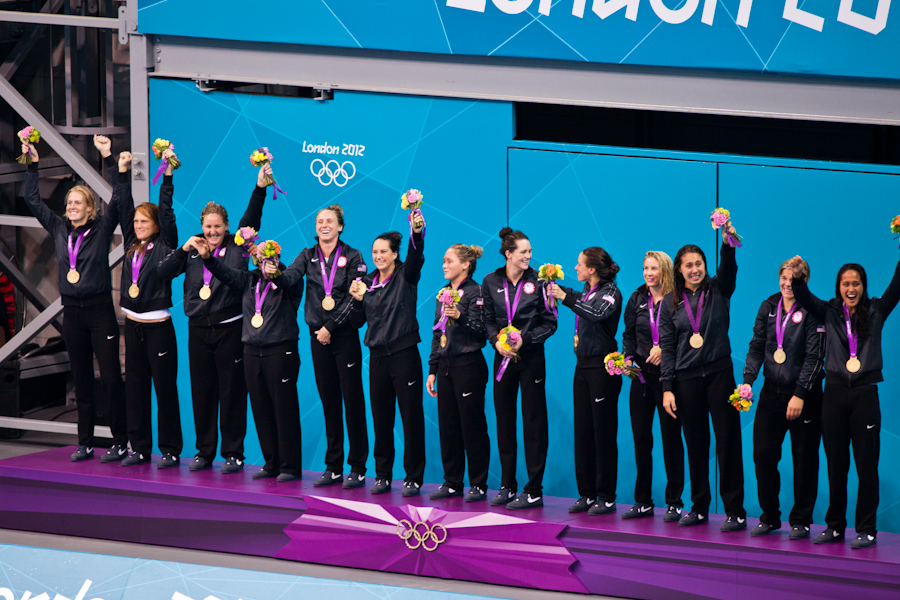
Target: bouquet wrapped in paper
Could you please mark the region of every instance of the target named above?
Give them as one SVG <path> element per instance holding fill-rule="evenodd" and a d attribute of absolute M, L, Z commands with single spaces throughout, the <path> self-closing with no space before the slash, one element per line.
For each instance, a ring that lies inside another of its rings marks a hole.
<path fill-rule="evenodd" d="M 168 140 L 157 138 L 152 145 L 152 150 L 156 159 L 162 161 L 152 181 L 152 185 L 156 185 L 171 163 L 172 169 L 178 169 L 181 165 L 180 160 L 176 157 L 170 157 L 163 156 L 168 149 L 174 151 L 174 145 Z"/>
<path fill-rule="evenodd" d="M 37 144 L 41 138 L 40 132 L 32 126 L 29 125 L 18 132 L 17 136 L 23 144 Z M 30 149 L 26 147 L 26 152 L 21 155 L 16 159 L 19 164 L 31 164 L 33 161 L 33 157 L 31 156 Z"/>
<path fill-rule="evenodd" d="M 719 229 L 730 221 L 730 211 L 724 208 L 719 207 L 713 211 L 710 218 L 713 229 L 717 230 Z M 735 232 L 734 234 L 728 233 L 727 243 L 732 247 L 741 247 L 742 237 Z"/>
<path fill-rule="evenodd" d="M 542 291 L 543 299 L 546 309 L 558 318 L 556 307 L 556 301 L 549 290 L 550 284 L 555 281 L 564 279 L 564 273 L 560 264 L 547 263 L 540 266 L 538 272 L 538 279 L 543 282 Z"/>
<path fill-rule="evenodd" d="M 521 333 L 515 326 L 509 325 L 501 330 L 497 336 L 500 347 L 507 351 L 511 351 L 514 346 L 522 341 Z M 502 378 L 511 361 L 510 357 L 504 357 L 496 374 L 496 381 L 500 381 Z"/>
<path fill-rule="evenodd" d="M 436 299 L 442 306 L 442 317 L 432 329 L 441 331 L 440 343 L 442 348 L 446 347 L 447 341 L 446 335 L 448 326 L 454 324 L 454 320 L 448 317 L 445 313 L 447 308 L 451 308 L 457 305 L 461 298 L 461 294 L 458 290 L 454 290 L 451 285 L 442 289 L 438 294 Z"/>
<path fill-rule="evenodd" d="M 728 400 L 733 407 L 740 412 L 745 412 L 749 410 L 753 402 L 753 394 L 751 386 L 747 384 L 744 384 L 734 390 Z"/>
<path fill-rule="evenodd" d="M 630 366 L 626 365 L 626 357 L 620 352 L 608 353 L 604 359 L 605 368 L 609 374 L 615 376 L 626 375 L 632 380 L 641 378 L 641 372 L 640 368 L 633 364 Z"/>
<path fill-rule="evenodd" d="M 251 163 L 254 167 L 260 167 L 271 164 L 275 158 L 273 156 L 269 151 L 268 147 L 260 147 L 252 152 L 250 157 Z M 285 193 L 278 185 L 274 178 L 267 173 L 264 175 L 264 184 L 273 186 L 273 199 L 277 199 L 279 191 L 284 195 Z"/>
<path fill-rule="evenodd" d="M 410 227 L 410 237 L 412 238 L 414 226 L 413 225 L 415 219 L 421 220 L 423 229 L 422 232 L 423 239 L 425 234 L 425 222 L 424 217 L 420 209 L 423 203 L 423 194 L 418 190 L 413 188 L 406 191 L 401 197 L 401 209 L 409 211 L 408 215 L 408 219 Z M 413 238 L 412 243 L 415 248 L 415 241 Z"/>

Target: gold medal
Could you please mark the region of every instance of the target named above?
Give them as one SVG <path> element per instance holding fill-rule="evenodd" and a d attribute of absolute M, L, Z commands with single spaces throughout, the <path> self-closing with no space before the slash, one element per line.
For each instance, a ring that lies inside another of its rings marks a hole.
<path fill-rule="evenodd" d="M 137 284 L 133 284 L 128 288 L 128 293 L 131 298 L 137 298 L 140 292 L 139 286 Z"/>
<path fill-rule="evenodd" d="M 330 311 L 334 309 L 335 305 L 335 301 L 331 295 L 328 295 L 323 298 L 322 302 L 322 306 L 325 311 Z"/>
<path fill-rule="evenodd" d="M 654 345 L 651 350 L 653 351 L 660 352 L 661 352 L 659 345 Z"/>
<path fill-rule="evenodd" d="M 690 344 L 692 348 L 698 349 L 702 347 L 703 343 L 703 339 L 702 335 L 698 333 L 694 333 L 690 338 Z"/>
<path fill-rule="evenodd" d="M 256 313 L 251 320 L 251 325 L 255 328 L 259 328 L 263 325 L 264 319 L 261 313 Z"/>
<path fill-rule="evenodd" d="M 203 300 L 208 300 L 211 296 L 211 289 L 209 285 L 204 284 L 201 288 L 199 292 L 199 297 Z"/>
<path fill-rule="evenodd" d="M 74 269 L 70 269 L 67 275 L 67 281 L 72 284 L 78 283 L 80 279 L 80 275 L 78 271 Z"/>
<path fill-rule="evenodd" d="M 851 373 L 855 373 L 859 371 L 861 367 L 861 361 L 856 357 L 851 357 L 846 364 L 847 370 Z"/>
<path fill-rule="evenodd" d="M 574 337 L 574 347 L 577 348 L 579 344 L 579 338 L 578 334 L 575 334 Z"/>
<path fill-rule="evenodd" d="M 777 364 L 783 364 L 786 359 L 786 354 L 783 349 L 779 348 L 774 352 L 773 357 Z"/>
<path fill-rule="evenodd" d="M 443 333 L 440 338 L 440 344 L 441 348 L 445 348 L 447 345 L 447 336 Z"/>

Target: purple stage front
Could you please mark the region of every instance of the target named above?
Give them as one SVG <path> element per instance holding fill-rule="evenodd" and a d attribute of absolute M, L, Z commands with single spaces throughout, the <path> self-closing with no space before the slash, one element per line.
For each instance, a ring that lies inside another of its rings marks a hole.
<path fill-rule="evenodd" d="M 724 517 L 712 515 L 708 525 L 682 529 L 660 517 L 625 521 L 617 514 L 595 517 L 567 513 L 570 499 L 545 497 L 545 508 L 515 511 L 482 503 L 464 503 L 462 498 L 431 502 L 426 495 L 437 486 L 424 485 L 422 497 L 402 498 L 397 484 L 391 493 L 373 497 L 366 488 L 343 490 L 339 485 L 315 489 L 311 483 L 318 473 L 306 473 L 304 480 L 286 483 L 251 479 L 251 471 L 223 476 L 216 468 L 192 474 L 186 466 L 162 471 L 149 464 L 126 468 L 95 459 L 75 464 L 68 460 L 73 448 L 62 448 L 0 461 L 0 528 L 22 530 L 222 552 L 532 588 L 647 599 L 714 598 L 900 598 L 900 535 L 880 533 L 875 548 L 852 551 L 848 542 L 815 547 L 810 540 L 789 541 L 786 530 L 755 539 L 746 531 L 722 535 L 718 528 Z"/>

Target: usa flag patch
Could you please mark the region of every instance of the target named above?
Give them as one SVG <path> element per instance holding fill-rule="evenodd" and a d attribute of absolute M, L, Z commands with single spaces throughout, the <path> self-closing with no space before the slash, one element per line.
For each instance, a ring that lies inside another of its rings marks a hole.
<path fill-rule="evenodd" d="M 482 298 L 478 298 L 476 301 L 476 305 L 479 306 L 483 306 L 484 304 L 484 299 Z"/>
<path fill-rule="evenodd" d="M 604 300 L 613 305 L 615 304 L 615 298 L 609 295 L 604 295 L 601 300 Z"/>
<path fill-rule="evenodd" d="M 359 264 L 356 271 L 365 273 L 367 269 L 366 265 L 364 264 Z"/>

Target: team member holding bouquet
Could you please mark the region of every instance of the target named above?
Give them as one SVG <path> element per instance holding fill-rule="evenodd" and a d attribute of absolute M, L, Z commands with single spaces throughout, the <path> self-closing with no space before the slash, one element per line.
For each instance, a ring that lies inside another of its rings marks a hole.
<path fill-rule="evenodd" d="M 822 391 L 824 344 L 824 329 L 816 318 L 796 302 L 792 288 L 792 271 L 787 260 L 779 269 L 780 292 L 765 300 L 758 311 L 744 369 L 744 386 L 752 386 L 763 366 L 764 384 L 759 400 L 754 425 L 754 455 L 760 503 L 763 513 L 758 524 L 750 533 L 754 536 L 763 536 L 781 527 L 779 503 L 780 477 L 778 466 L 785 434 L 791 432 L 795 502 L 789 518 L 791 526 L 790 539 L 808 538 L 818 487 L 819 448 L 821 437 Z M 809 266 L 805 262 L 801 265 L 804 282 L 809 280 Z"/>
<path fill-rule="evenodd" d="M 828 528 L 813 540 L 819 544 L 843 540 L 846 526 L 847 486 L 851 442 L 859 479 L 855 527 L 858 534 L 850 546 L 855 549 L 870 547 L 876 543 L 876 516 L 879 500 L 879 483 L 878 468 L 881 418 L 877 383 L 883 381 L 882 370 L 883 366 L 881 340 L 885 321 L 900 300 L 900 262 L 896 267 L 892 280 L 881 298 L 870 298 L 867 293 L 867 277 L 865 269 L 859 264 L 851 263 L 843 265 L 837 273 L 834 298 L 826 302 L 814 296 L 809 290 L 803 277 L 803 262 L 799 256 L 789 260 L 793 274 L 792 287 L 797 302 L 824 323 L 826 339 L 825 369 L 826 373 L 822 415 L 823 437 L 828 466 L 830 502 L 825 518 Z"/>
<path fill-rule="evenodd" d="M 614 280 L 619 268 L 603 248 L 589 247 L 580 252 L 575 269 L 578 280 L 585 283 L 581 292 L 554 283 L 550 284 L 553 297 L 576 314 L 574 342 L 576 365 L 573 385 L 574 421 L 575 474 L 580 497 L 568 510 L 573 513 L 588 511 L 592 515 L 608 514 L 616 510 L 618 396 L 622 385 L 621 377 L 608 374 L 605 364 L 605 356 L 617 349 L 615 336 L 622 309 L 621 294 Z"/>
<path fill-rule="evenodd" d="M 221 469 L 224 474 L 236 473 L 243 469 L 247 413 L 247 390 L 243 367 L 241 291 L 228 286 L 215 277 L 205 266 L 189 240 L 171 253 L 160 263 L 159 274 L 170 280 L 184 273 L 184 311 L 188 318 L 188 346 L 193 410 L 196 434 L 197 454 L 189 467 L 192 472 L 211 467 L 216 453 L 221 428 L 221 454 L 225 461 Z M 228 267 L 247 271 L 248 258 L 228 230 L 229 223 L 226 208 L 210 201 L 203 209 L 200 216 L 203 237 L 212 253 Z M 266 170 L 272 167 L 264 166 L 260 170 L 246 210 L 238 227 L 259 230 L 266 193 Z"/>
<path fill-rule="evenodd" d="M 438 293 L 434 331 L 429 362 L 430 370 L 426 386 L 428 393 L 437 398 L 441 441 L 441 451 L 444 469 L 444 483 L 430 498 L 439 499 L 463 495 L 463 478 L 468 457 L 470 489 L 465 498 L 468 503 L 486 499 L 490 446 L 484 409 L 486 387 L 489 374 L 487 364 L 481 350 L 485 345 L 486 335 L 482 315 L 484 302 L 480 285 L 473 278 L 477 260 L 483 253 L 482 247 L 454 244 L 445 252 L 443 265 L 444 277 L 450 283 Z"/>
<path fill-rule="evenodd" d="M 343 482 L 344 489 L 364 486 L 368 448 L 364 396 L 361 375 L 362 356 L 357 329 L 350 322 L 352 299 L 348 292 L 352 280 L 365 274 L 367 268 L 359 252 L 339 238 L 344 228 L 344 213 L 338 204 L 319 210 L 316 217 L 316 246 L 303 250 L 276 283 L 292 288 L 306 276 L 305 320 L 310 330 L 310 343 L 316 381 L 324 412 L 327 446 L 325 458 L 326 470 L 314 484 L 317 488 Z M 343 475 L 344 449 L 344 404 L 350 449 L 348 459 L 351 471 L 345 481 Z"/>
<path fill-rule="evenodd" d="M 507 505 L 511 510 L 543 506 L 542 485 L 548 447 L 548 426 L 545 387 L 546 371 L 543 343 L 556 331 L 557 319 L 545 306 L 537 271 L 529 266 L 532 255 L 531 243 L 524 233 L 505 227 L 500 231 L 501 249 L 507 264 L 486 276 L 482 285 L 484 297 L 484 320 L 489 342 L 497 349 L 494 360 L 494 398 L 497 417 L 498 443 L 502 471 L 500 492 L 490 501 L 493 506 Z M 528 480 L 522 494 L 516 497 L 517 487 L 516 474 L 517 444 L 516 439 L 517 397 L 520 387 L 522 395 L 523 432 Z"/>
<path fill-rule="evenodd" d="M 660 317 L 661 379 L 663 390 L 663 406 L 671 417 L 680 419 L 688 452 L 693 508 L 678 521 L 680 527 L 707 523 L 711 495 L 709 483 L 709 420 L 711 416 L 715 434 L 720 476 L 720 491 L 727 517 L 721 528 L 724 533 L 746 528 L 746 515 L 743 505 L 743 468 L 741 454 L 741 426 L 738 412 L 727 402 L 735 386 L 728 333 L 730 299 L 735 289 L 737 269 L 735 250 L 727 241 L 737 234 L 729 221 L 722 229 L 721 263 L 716 277 L 709 278 L 705 255 L 699 247 L 692 245 L 681 247 L 674 260 L 675 288 L 663 301 Z"/>
<path fill-rule="evenodd" d="M 625 307 L 623 343 L 624 354 L 641 369 L 644 381 L 632 380 L 630 394 L 630 411 L 635 448 L 636 479 L 635 488 L 635 505 L 622 516 L 627 519 L 653 516 L 652 485 L 652 459 L 653 437 L 652 428 L 654 413 L 658 412 L 667 482 L 665 492 L 666 511 L 663 518 L 667 523 L 680 520 L 683 504 L 681 497 L 684 486 L 684 450 L 680 422 L 663 409 L 663 394 L 660 378 L 661 353 L 659 323 L 664 297 L 674 289 L 674 274 L 671 258 L 664 252 L 648 251 L 643 260 L 643 275 L 645 283 L 633 292 Z"/>
<path fill-rule="evenodd" d="M 244 345 L 243 366 L 259 440 L 265 465 L 251 477 L 258 479 L 276 477 L 278 482 L 288 482 L 301 478 L 301 433 L 297 384 L 300 362 L 298 351 L 299 327 L 297 323 L 297 312 L 302 296 L 302 285 L 298 283 L 292 286 L 272 283 L 279 273 L 280 246 L 273 240 L 262 242 L 256 247 L 254 262 L 261 268 L 250 271 L 230 267 L 212 254 L 205 237 L 195 236 L 190 242 L 212 274 L 223 283 L 242 292 L 242 341 Z"/>
<path fill-rule="evenodd" d="M 170 160 L 160 189 L 159 206 L 146 202 L 135 208 L 131 193 L 130 176 L 126 173 L 131 160 L 130 152 L 120 154 L 119 169 L 126 192 L 118 195 L 120 223 L 124 237 L 126 250 L 122 271 L 120 304 L 126 317 L 125 325 L 127 429 L 133 453 L 121 462 L 124 467 L 151 461 L 152 440 L 151 383 L 156 392 L 159 447 L 163 455 L 157 466 L 162 469 L 178 466 L 183 445 L 177 385 L 177 347 L 175 331 L 171 318 L 171 280 L 160 275 L 159 264 L 177 244 L 177 232 L 172 204 L 174 189 L 172 179 L 174 152 L 168 148 L 165 156 Z"/>
<path fill-rule="evenodd" d="M 120 180 L 116 160 L 112 157 L 110 140 L 104 136 L 94 136 L 94 145 L 100 151 L 113 186 L 113 198 L 102 216 L 98 215 L 94 193 L 85 186 L 75 186 L 67 192 L 65 219 L 54 214 L 41 199 L 39 186 L 38 153 L 32 142 L 22 142 L 22 155 L 30 157 L 26 170 L 24 198 L 29 208 L 54 241 L 59 274 L 59 290 L 63 306 L 63 335 L 68 352 L 74 382 L 78 420 L 78 447 L 71 457 L 72 461 L 86 460 L 93 457 L 95 412 L 94 399 L 94 354 L 99 366 L 102 393 L 109 408 L 109 424 L 115 444 L 100 458 L 104 462 L 123 460 L 127 454 L 127 436 L 125 403 L 119 358 L 119 330 L 111 293 L 111 275 L 108 258 L 113 233 L 118 223 L 118 195 L 124 193 L 128 182 Z"/>
<path fill-rule="evenodd" d="M 401 233 L 389 232 L 377 236 L 372 247 L 372 257 L 376 270 L 351 284 L 350 293 L 354 299 L 352 316 L 353 324 L 358 327 L 367 321 L 368 327 L 363 341 L 370 350 L 369 383 L 375 437 L 374 452 L 377 479 L 370 491 L 375 494 L 390 492 L 394 457 L 393 431 L 397 404 L 400 410 L 404 434 L 404 466 L 406 473 L 402 496 L 418 496 L 423 481 L 425 462 L 424 417 L 422 400 L 423 378 L 421 358 L 416 346 L 420 341 L 416 316 L 417 288 L 424 260 L 424 220 L 418 215 L 411 219 L 411 234 L 405 263 L 399 259 Z"/>

